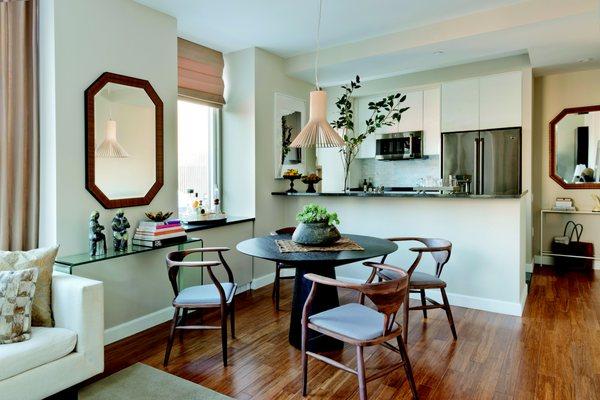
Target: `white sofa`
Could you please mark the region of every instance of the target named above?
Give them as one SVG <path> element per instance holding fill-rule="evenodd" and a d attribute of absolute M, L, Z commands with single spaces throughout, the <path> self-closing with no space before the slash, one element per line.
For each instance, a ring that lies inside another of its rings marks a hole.
<path fill-rule="evenodd" d="M 5 400 L 41 399 L 68 388 L 103 371 L 104 365 L 104 354 L 103 337 L 104 331 L 103 308 L 103 288 L 101 282 L 54 271 L 52 287 L 52 306 L 55 323 L 55 328 L 33 327 L 30 340 L 12 344 L 0 345 L 0 399 Z"/>

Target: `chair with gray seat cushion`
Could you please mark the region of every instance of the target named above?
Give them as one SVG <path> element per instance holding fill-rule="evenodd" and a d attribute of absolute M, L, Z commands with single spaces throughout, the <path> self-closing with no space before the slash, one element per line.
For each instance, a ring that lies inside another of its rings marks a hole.
<path fill-rule="evenodd" d="M 408 286 L 408 274 L 402 270 L 385 264 L 367 262 L 363 264 L 373 269 L 365 285 L 344 282 L 314 274 L 305 274 L 304 278 L 313 282 L 311 290 L 304 306 L 302 318 L 302 350 L 303 396 L 307 396 L 308 360 L 309 356 L 353 374 L 357 375 L 359 384 L 359 396 L 361 400 L 367 400 L 367 382 L 387 375 L 400 367 L 404 368 L 414 399 L 419 399 L 410 363 L 404 342 L 400 339 L 401 330 L 395 318 L 406 297 Z M 355 346 L 357 353 L 357 365 L 355 370 L 323 355 L 306 350 L 308 328 Z M 309 316 L 315 294 L 321 285 L 325 285 L 354 290 L 360 292 L 359 303 L 347 304 Z M 364 346 L 380 345 L 399 354 L 402 361 L 383 368 L 367 377 L 365 367 Z M 381 271 L 392 272 L 396 278 L 373 284 L 374 277 Z M 376 308 L 371 308 L 364 305 L 365 297 L 369 298 Z M 396 338 L 397 348 L 387 342 Z"/>
<path fill-rule="evenodd" d="M 176 330 L 207 329 L 221 329 L 223 365 L 227 367 L 227 317 L 230 316 L 231 330 L 231 337 L 235 338 L 235 327 L 234 298 L 237 287 L 230 268 L 221 254 L 229 249 L 225 247 L 210 247 L 171 252 L 167 256 L 166 260 L 169 279 L 175 295 L 173 302 L 175 309 L 164 359 L 164 366 L 167 366 Z M 181 267 L 205 268 L 213 283 L 189 287 L 180 290 L 177 279 Z M 186 325 L 187 314 L 189 310 L 203 309 L 204 308 L 220 308 L 221 320 L 220 326 L 195 325 Z M 220 261 L 183 261 L 189 254 L 216 252 Z M 213 268 L 221 265 L 224 267 L 228 278 L 228 282 L 219 282 L 214 273 Z M 182 317 L 178 316 L 182 309 Z"/>
<path fill-rule="evenodd" d="M 408 327 L 408 316 L 410 310 L 422 310 L 424 318 L 427 318 L 427 310 L 439 308 L 445 310 L 454 340 L 458 339 L 449 302 L 445 291 L 446 283 L 440 278 L 443 268 L 449 260 L 451 254 L 452 246 L 450 241 L 443 239 L 439 239 L 412 237 L 389 238 L 388 240 L 396 242 L 407 241 L 416 241 L 422 243 L 426 247 L 416 247 L 410 248 L 410 251 L 417 253 L 415 260 L 407 272 L 410 278 L 407 298 L 404 304 L 404 319 L 403 324 L 404 332 L 403 334 L 405 343 L 407 343 Z M 415 270 L 418 266 L 421 260 L 423 253 L 427 253 L 431 254 L 436 264 L 435 275 L 429 274 Z M 440 289 L 443 303 L 441 304 L 434 300 L 426 296 L 425 289 Z M 421 298 L 421 306 L 410 307 L 408 299 L 409 293 L 419 293 Z M 394 272 L 390 271 L 382 271 L 378 274 L 381 279 L 385 280 L 396 279 Z M 385 262 L 387 256 L 384 256 L 381 262 Z"/>

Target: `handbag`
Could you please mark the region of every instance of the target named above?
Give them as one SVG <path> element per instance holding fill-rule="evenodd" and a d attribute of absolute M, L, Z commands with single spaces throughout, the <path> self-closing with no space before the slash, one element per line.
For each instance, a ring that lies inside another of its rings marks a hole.
<path fill-rule="evenodd" d="M 564 256 L 554 256 L 554 264 L 557 269 L 565 270 L 566 269 L 592 269 L 594 260 L 582 258 L 564 257 L 567 256 L 594 257 L 594 244 L 580 241 L 583 231 L 583 224 L 577 224 L 573 221 L 568 221 L 564 227 L 563 236 L 555 237 L 552 244 L 552 254 L 566 255 Z"/>

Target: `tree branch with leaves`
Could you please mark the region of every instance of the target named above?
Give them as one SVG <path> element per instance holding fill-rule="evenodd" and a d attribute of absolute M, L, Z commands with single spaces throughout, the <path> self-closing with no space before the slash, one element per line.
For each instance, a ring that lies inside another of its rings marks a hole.
<path fill-rule="evenodd" d="M 349 85 L 343 85 L 341 88 L 345 91 L 337 100 L 335 104 L 338 110 L 339 115 L 337 119 L 332 122 L 332 126 L 337 129 L 342 130 L 345 145 L 340 149 L 340 153 L 344 168 L 344 191 L 348 186 L 348 177 L 350 168 L 358 153 L 361 145 L 366 138 L 380 128 L 384 126 L 391 126 L 395 123 L 399 123 L 402 115 L 410 107 L 400 107 L 407 97 L 398 92 L 384 97 L 378 101 L 368 103 L 368 109 L 372 111 L 371 116 L 365 121 L 366 127 L 365 132 L 355 132 L 353 106 L 352 100 L 354 91 L 360 88 L 360 77 L 357 75 L 354 81 L 351 81 Z"/>

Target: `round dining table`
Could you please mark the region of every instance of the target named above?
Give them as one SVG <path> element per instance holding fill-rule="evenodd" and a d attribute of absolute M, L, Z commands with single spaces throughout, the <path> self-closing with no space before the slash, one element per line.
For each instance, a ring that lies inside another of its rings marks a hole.
<path fill-rule="evenodd" d="M 312 286 L 312 282 L 304 278 L 305 274 L 312 273 L 336 279 L 335 267 L 386 255 L 394 252 L 399 247 L 395 243 L 384 239 L 368 236 L 348 234 L 341 235 L 352 240 L 361 246 L 365 250 L 323 251 L 297 252 L 284 253 L 280 251 L 277 240 L 290 240 L 292 235 L 272 235 L 253 238 L 240 242 L 236 247 L 238 251 L 247 255 L 276 262 L 295 267 L 294 287 L 289 332 L 289 343 L 296 348 L 301 349 L 301 323 L 303 308 Z M 314 297 L 310 314 L 311 315 L 339 306 L 339 299 L 336 287 L 320 285 Z M 344 346 L 342 342 L 314 331 L 308 331 L 307 350 L 315 352 L 322 352 L 338 350 Z"/>

